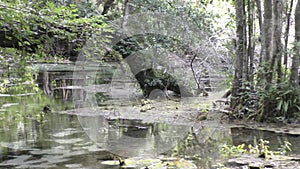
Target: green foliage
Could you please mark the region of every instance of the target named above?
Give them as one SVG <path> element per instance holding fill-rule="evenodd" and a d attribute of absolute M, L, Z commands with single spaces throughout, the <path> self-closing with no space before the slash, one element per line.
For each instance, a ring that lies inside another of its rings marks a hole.
<path fill-rule="evenodd" d="M 8 94 L 0 99 L 0 119 L 11 120 L 15 120 L 26 117 L 40 120 L 44 119 L 42 110 L 45 105 L 51 105 L 51 100 L 41 92 L 35 82 L 36 72 L 26 67 L 35 61 L 57 61 L 62 59 L 62 57 L 70 57 L 72 52 L 76 52 L 81 49 L 86 40 L 94 34 L 98 34 L 108 30 L 102 16 L 91 11 L 93 11 L 89 3 L 83 3 L 87 6 L 80 6 L 81 4 L 69 3 L 65 5 L 59 5 L 50 1 L 24 0 L 16 1 L 0 1 L 0 38 L 8 48 L 0 48 L 0 68 L 1 72 L 0 85 L 0 94 Z M 107 37 L 102 36 L 97 39 L 100 42 L 107 41 Z"/>
<path fill-rule="evenodd" d="M 285 120 L 292 118 L 300 114 L 300 89 L 292 87 L 290 84 L 285 82 L 285 83 L 280 84 L 271 86 L 269 90 L 263 90 L 259 91 L 260 102 L 258 111 L 259 111 L 258 117 L 257 115 L 258 120 L 261 120 L 270 118 L 281 117 Z M 268 110 L 268 112 L 265 111 Z"/>
<path fill-rule="evenodd" d="M 261 139 L 259 139 L 258 143 L 258 145 L 255 139 L 254 142 L 255 140 L 254 145 L 253 147 L 250 143 L 248 146 L 250 155 L 251 154 L 256 154 L 260 156 L 261 155 L 265 156 L 264 157 L 268 159 L 272 156 L 274 155 L 273 151 L 271 151 L 269 145 L 269 141 Z"/>
<path fill-rule="evenodd" d="M 171 14 L 175 16 L 183 16 L 187 18 L 187 22 L 192 23 L 194 23 L 200 30 L 207 31 L 207 33 L 212 31 L 213 29 L 213 18 L 210 13 L 206 10 L 206 4 L 204 3 L 200 3 L 196 1 L 192 1 L 174 0 L 170 1 L 160 0 L 146 0 L 148 1 L 140 0 L 134 0 L 130 2 L 132 6 L 136 11 L 143 12 L 157 12 Z"/>
<path fill-rule="evenodd" d="M 282 78 L 283 82 L 279 83 L 272 83 L 268 89 L 263 86 L 259 86 L 257 85 L 255 90 L 251 88 L 253 88 L 251 82 L 243 82 L 244 88 L 240 89 L 239 94 L 236 98 L 239 104 L 235 106 L 236 113 L 235 111 L 233 114 L 234 117 L 244 117 L 248 119 L 253 119 L 258 121 L 281 122 L 287 122 L 292 120 L 292 119 L 296 120 L 300 115 L 300 89 L 292 86 L 290 84 L 288 81 L 288 78 Z M 285 73 L 289 74 L 289 70 Z"/>
<path fill-rule="evenodd" d="M 2 69 L 3 72 L 0 79 L 0 119 L 3 123 L 8 125 L 13 121 L 21 121 L 25 119 L 34 119 L 42 123 L 44 115 L 43 108 L 47 105 L 55 105 L 58 109 L 57 103 L 53 103 L 53 100 L 49 99 L 39 88 L 36 83 L 35 78 L 37 73 L 36 70 L 29 68 L 26 64 L 24 57 L 28 57 L 21 52 L 12 48 L 5 48 L 7 49 L 0 48 L 0 70 Z"/>
<path fill-rule="evenodd" d="M 261 139 L 259 139 L 258 142 L 258 144 L 256 140 L 254 140 L 254 145 L 249 144 L 248 147 L 248 152 L 251 154 L 256 154 L 260 156 L 262 155 L 266 158 L 272 158 L 272 156 L 277 155 L 287 155 L 287 151 L 292 151 L 290 147 L 291 145 L 292 144 L 287 141 L 284 141 L 284 144 L 279 146 L 278 150 L 274 151 L 270 150 L 269 143 L 269 141 Z"/>
<path fill-rule="evenodd" d="M 1 97 L 0 102 L 0 117 L 1 125 L 6 126 L 10 125 L 11 124 L 15 124 L 24 120 L 35 120 L 40 123 L 44 123 L 44 118 L 48 112 L 44 111 L 45 106 L 49 106 L 52 112 L 53 111 L 60 111 L 65 110 L 66 106 L 68 106 L 71 104 L 58 102 L 51 99 L 42 92 L 44 91 L 40 91 L 36 93 L 31 95 L 13 95 L 6 97 Z"/>
<path fill-rule="evenodd" d="M 292 151 L 291 147 L 290 149 L 291 143 L 287 141 L 284 141 L 284 145 L 283 143 L 278 149 L 278 151 L 276 151 L 276 154 L 282 155 L 286 155 L 288 151 Z"/>
<path fill-rule="evenodd" d="M 226 77 L 225 83 L 227 88 L 229 89 L 233 86 L 232 85 L 234 78 L 233 74 L 227 74 Z"/>
<path fill-rule="evenodd" d="M 2 97 L 1 96 L 0 105 L 0 119 L 4 121 L 8 124 L 13 121 L 16 121 L 21 120 L 24 118 L 37 119 L 35 120 L 41 121 L 43 120 L 44 112 L 42 111 L 44 106 L 49 104 L 51 103 L 50 99 L 46 96 L 44 95 L 42 91 L 38 91 L 40 92 L 32 93 L 27 93 L 11 94 L 10 96 Z"/>
<path fill-rule="evenodd" d="M 233 156 L 238 154 L 242 154 L 242 153 L 246 152 L 245 147 L 245 145 L 243 144 L 237 146 L 231 145 L 233 146 L 230 146 L 226 144 L 222 146 L 221 150 L 221 154 L 225 156 Z"/>
<path fill-rule="evenodd" d="M 2 78 L 0 80 L 0 93 L 3 94 L 0 98 L 0 119 L 5 120 L 8 124 L 12 120 L 17 121 L 15 120 L 20 120 L 25 117 L 37 119 L 42 120 L 43 113 L 42 111 L 44 106 L 49 103 L 49 99 L 39 89 L 35 82 L 34 76 L 35 72 L 25 67 L 21 68 L 23 63 L 12 63 L 8 66 L 12 66 L 6 72 L 2 74 Z"/>
<path fill-rule="evenodd" d="M 70 4 L 67 6 L 58 6 L 51 2 L 37 1 L 4 2 L 0 1 L 0 29 L 6 32 L 5 39 L 18 41 L 17 46 L 20 49 L 36 53 L 38 55 L 32 55 L 44 60 L 46 55 L 59 56 L 65 55 L 66 49 L 79 49 L 84 44 L 85 40 L 93 34 L 98 33 L 104 29 L 106 25 L 103 21 L 103 17 L 89 12 L 84 13 L 74 4 Z"/>
<path fill-rule="evenodd" d="M 246 146 L 243 144 L 235 146 L 233 145 L 231 146 L 224 144 L 221 149 L 221 154 L 224 156 L 233 156 L 245 153 L 250 154 L 252 154 L 264 157 L 264 158 L 268 159 L 275 155 L 286 155 L 287 151 L 292 151 L 290 147 L 291 145 L 292 144 L 286 141 L 285 141 L 283 145 L 280 146 L 277 151 L 274 151 L 270 150 L 269 141 L 261 139 L 257 140 L 254 140 L 254 145 L 249 144 L 248 147 L 244 147 Z"/>
<path fill-rule="evenodd" d="M 19 51 L 12 48 L 8 49 L 4 49 L 0 48 L 0 59 L 1 57 L 3 61 L 0 67 L 1 68 L 3 68 L 3 72 L 2 76 L 0 80 L 0 92 L 4 94 L 15 94 L 30 93 L 34 93 L 38 91 L 38 88 L 35 83 L 34 74 L 37 73 L 33 70 L 29 70 L 26 66 L 26 61 L 22 58 L 26 58 L 26 55 L 23 56 L 25 57 L 21 57 L 22 54 Z"/>

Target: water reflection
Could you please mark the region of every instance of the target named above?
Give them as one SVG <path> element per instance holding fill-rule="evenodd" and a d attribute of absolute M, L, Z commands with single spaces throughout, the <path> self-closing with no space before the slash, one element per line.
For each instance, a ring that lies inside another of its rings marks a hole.
<path fill-rule="evenodd" d="M 84 129 L 93 141 L 97 143 L 101 147 L 120 156 L 131 157 L 141 156 L 146 157 L 155 157 L 160 154 L 170 149 L 186 136 L 190 126 L 178 125 L 174 125 L 158 123 L 144 123 L 140 120 L 130 120 L 126 119 L 106 120 L 103 116 L 99 116 L 93 117 L 88 116 L 86 117 L 81 117 L 80 121 Z"/>
<path fill-rule="evenodd" d="M 268 140 L 270 142 L 269 145 L 271 150 L 278 150 L 283 144 L 284 146 L 284 141 L 288 141 L 291 145 L 292 152 L 287 153 L 300 154 L 300 142 L 299 144 L 300 135 L 285 134 L 281 133 L 277 133 L 270 131 L 254 129 L 242 127 L 233 127 L 235 128 L 231 128 L 231 133 L 234 146 L 235 145 L 244 144 L 246 145 L 250 144 L 254 145 L 254 140 L 256 140 L 256 141 L 260 139 Z"/>
<path fill-rule="evenodd" d="M 101 165 L 102 160 L 112 159 L 111 153 L 127 157 L 151 155 L 152 157 L 162 152 L 170 150 L 181 139 L 182 132 L 185 132 L 188 126 L 174 126 L 156 123 L 143 123 L 138 120 L 128 120 L 124 119 L 112 120 L 105 120 L 102 116 L 92 117 L 84 117 L 86 123 L 91 124 L 89 128 L 82 127 L 76 116 L 52 113 L 48 113 L 45 117 L 44 121 L 41 123 L 33 119 L 24 118 L 18 122 L 8 125 L 0 121 L 1 126 L 0 131 L 0 167 L 11 168 L 80 168 L 88 167 L 101 168 L 113 168 L 110 166 Z M 90 136 L 95 136 L 91 140 L 85 132 L 90 132 Z M 96 145 L 93 141 L 96 141 Z"/>
<path fill-rule="evenodd" d="M 102 165 L 101 161 L 112 159 L 111 153 L 127 157 L 157 157 L 158 154 L 162 153 L 170 155 L 175 153 L 171 150 L 179 143 L 176 153 L 191 156 L 197 153 L 203 160 L 198 165 L 208 166 L 212 157 L 217 158 L 214 154 L 217 150 L 218 144 L 214 142 L 202 142 L 206 132 L 209 133 L 214 129 L 203 128 L 198 132 L 195 144 L 190 147 L 182 144 L 188 136 L 188 131 L 189 126 L 154 123 L 144 123 L 139 120 L 128 120 L 124 119 L 108 120 L 102 116 L 90 117 L 92 116 L 82 118 L 88 125 L 82 128 L 83 121 L 79 122 L 77 116 L 53 113 L 48 113 L 42 123 L 32 119 L 25 118 L 15 123 L 8 125 L 1 121 L 0 136 L 0 167 L 9 168 L 106 168 L 114 168 L 111 166 Z M 223 131 L 219 131 L 215 134 L 220 138 L 226 138 Z M 89 139 L 88 135 L 93 136 L 93 138 Z"/>
<path fill-rule="evenodd" d="M 0 142 L 0 167 L 11 168 L 11 167 L 22 168 L 60 168 L 64 167 L 73 168 L 80 168 L 86 166 L 100 166 L 100 168 L 104 168 L 99 164 L 99 161 L 110 158 L 109 153 L 100 148 L 90 140 L 82 129 L 78 121 L 76 116 L 53 114 L 48 114 L 45 118 L 44 122 L 40 123 L 35 120 L 25 118 L 20 122 L 7 126 L 1 122 L 0 135 L 1 135 Z"/>

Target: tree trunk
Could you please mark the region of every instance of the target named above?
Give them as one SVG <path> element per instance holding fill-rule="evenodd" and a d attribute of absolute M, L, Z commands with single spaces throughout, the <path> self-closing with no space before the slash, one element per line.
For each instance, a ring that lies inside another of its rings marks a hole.
<path fill-rule="evenodd" d="M 294 50 L 295 52 L 293 56 L 291 72 L 290 81 L 291 85 L 295 87 L 299 87 L 299 74 L 298 74 L 300 58 L 300 2 L 299 0 L 296 7 L 295 16 L 295 41 Z"/>
<path fill-rule="evenodd" d="M 248 0 L 248 47 L 249 65 L 249 72 L 247 80 L 248 79 L 251 83 L 253 88 L 254 82 L 254 52 L 255 44 L 253 40 L 253 34 L 254 30 L 253 21 L 254 16 L 253 15 L 254 1 Z"/>
<path fill-rule="evenodd" d="M 288 1 L 286 1 L 286 19 L 287 17 L 286 25 L 287 23 L 284 35 L 284 63 L 285 69 L 284 76 L 286 76 L 287 69 L 288 57 L 288 50 L 287 52 L 288 46 L 289 33 L 290 27 L 290 23 L 291 15 L 293 7 L 293 4 L 294 0 L 291 0 L 290 4 L 290 8 L 288 8 Z"/>
<path fill-rule="evenodd" d="M 264 20 L 263 24 L 264 40 L 265 46 L 264 44 L 265 49 L 263 49 L 263 73 L 263 77 L 261 77 L 262 83 L 266 88 L 267 89 L 269 88 L 271 84 L 270 83 L 272 80 L 272 67 L 270 62 L 272 54 L 273 48 L 273 22 L 272 24 L 273 18 L 273 14 L 272 16 L 273 11 L 272 4 L 273 6 L 272 0 L 265 0 L 264 3 Z"/>
<path fill-rule="evenodd" d="M 282 72 L 281 69 L 282 63 L 281 65 L 282 57 L 282 44 L 281 40 L 282 30 L 282 16 L 283 4 L 282 0 L 274 0 L 274 24 L 274 43 L 275 41 L 273 57 L 272 61 L 271 66 L 277 64 L 277 82 L 280 83 L 281 81 Z"/>
<path fill-rule="evenodd" d="M 258 22 L 259 20 L 258 24 L 259 22 L 260 37 L 261 45 L 260 62 L 259 61 L 260 65 L 262 61 L 262 55 L 264 47 L 265 49 L 264 44 L 263 30 L 262 15 L 261 4 L 260 0 L 255 0 L 257 8 Z"/>
<path fill-rule="evenodd" d="M 273 11 L 272 6 L 273 5 L 271 0 L 265 0 L 264 3 L 264 17 L 263 26 L 263 30 L 265 37 L 264 35 L 265 41 L 264 39 L 265 46 L 263 58 L 263 61 L 267 62 L 270 61 L 271 56 L 272 52 L 272 31 L 273 33 L 272 27 L 273 29 L 272 18 L 273 20 L 272 15 Z"/>
<path fill-rule="evenodd" d="M 242 7 L 243 11 L 243 26 L 244 24 L 243 29 L 243 50 L 242 48 L 243 52 L 243 74 L 242 76 L 244 80 L 248 80 L 249 72 L 249 56 L 247 48 L 247 26 L 246 19 L 247 15 L 246 17 L 246 11 L 245 9 L 246 5 L 244 0 L 243 2 L 243 6 L 242 4 L 243 8 Z"/>
<path fill-rule="evenodd" d="M 243 77 L 243 61 L 245 52 L 244 49 L 244 40 L 245 42 L 244 35 L 244 26 L 245 28 L 244 21 L 244 5 L 243 0 L 236 0 L 235 4 L 236 16 L 236 24 L 237 44 L 236 53 L 235 66 L 234 81 L 232 87 L 232 94 L 231 107 L 233 107 L 237 106 L 238 102 L 237 97 L 239 93 L 239 91 L 242 85 Z"/>
<path fill-rule="evenodd" d="M 126 27 L 127 22 L 129 13 L 129 1 L 127 0 L 125 0 L 124 3 L 123 15 L 122 28 Z"/>
<path fill-rule="evenodd" d="M 262 68 L 263 68 L 263 56 L 266 48 L 265 45 L 265 36 L 263 26 L 263 18 L 262 9 L 261 0 L 255 0 L 255 1 L 257 8 L 257 14 L 259 26 L 260 38 L 259 37 L 261 46 L 260 48 L 259 63 L 259 67 Z M 258 80 L 257 85 L 257 86 L 261 86 L 263 81 L 264 80 L 262 80 L 264 76 L 264 72 L 259 70 L 257 73 Z"/>

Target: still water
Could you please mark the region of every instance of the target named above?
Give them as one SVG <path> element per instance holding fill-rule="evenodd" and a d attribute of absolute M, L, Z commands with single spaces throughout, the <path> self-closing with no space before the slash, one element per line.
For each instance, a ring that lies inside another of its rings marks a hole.
<path fill-rule="evenodd" d="M 185 131 L 184 126 L 171 126 L 171 129 L 167 126 L 162 124 L 145 124 L 130 120 L 109 121 L 109 129 L 110 136 L 105 139 L 103 135 L 98 138 L 98 142 L 89 136 L 76 115 L 71 115 L 55 113 L 47 113 L 44 118 L 42 123 L 32 119 L 25 118 L 9 125 L 4 125 L 1 122 L 0 134 L 1 138 L 0 145 L 0 168 L 101 168 L 119 168 L 119 166 L 103 165 L 103 161 L 115 159 L 111 154 L 125 155 L 121 151 L 134 154 L 125 154 L 128 156 L 143 156 L 142 153 L 136 153 L 137 150 L 145 150 L 159 142 L 161 146 L 161 141 L 148 141 L 157 136 L 165 137 L 163 141 L 170 141 L 174 144 L 174 136 L 163 134 L 164 130 L 170 131 L 172 130 Z M 194 160 L 198 167 L 207 168 L 220 158 L 218 155 L 218 148 L 224 143 L 237 145 L 242 143 L 249 144 L 253 144 L 253 140 L 259 138 L 268 139 L 271 143 L 271 149 L 279 146 L 285 140 L 292 143 L 293 153 L 299 153 L 299 136 L 291 135 L 276 134 L 272 132 L 241 128 L 233 128 L 229 131 L 221 128 L 215 134 L 212 139 L 202 144 L 191 144 L 190 149 L 185 147 L 179 154 L 184 155 L 198 154 L 203 160 Z M 122 142 L 126 137 L 137 138 L 145 138 L 147 142 Z M 198 132 L 197 139 L 201 141 L 209 131 L 209 128 L 203 128 L 204 132 Z M 165 150 L 160 154 L 171 155 L 171 151 Z M 158 151 L 150 151 L 157 156 Z M 179 139 L 177 143 L 182 144 Z M 103 145 L 106 141 L 107 146 Z"/>
<path fill-rule="evenodd" d="M 49 113 L 45 115 L 43 122 L 39 122 L 33 119 L 26 118 L 8 126 L 1 125 L 0 136 L 1 136 L 0 147 L 0 167 L 5 168 L 118 168 L 118 166 L 103 165 L 102 162 L 106 160 L 110 160 L 114 159 L 112 154 L 117 154 L 121 156 L 134 157 L 146 157 L 145 153 L 153 158 L 159 153 L 167 155 L 173 153 L 167 150 L 172 148 L 169 144 L 179 143 L 181 138 L 171 131 L 176 131 L 181 132 L 186 130 L 186 126 L 170 126 L 163 124 L 145 124 L 130 120 L 110 121 L 107 134 L 98 135 L 98 141 L 91 138 L 78 120 L 77 116 L 54 113 Z M 204 146 L 202 151 L 198 145 L 197 150 L 178 150 L 187 155 L 192 152 L 205 154 L 207 162 L 209 159 L 208 152 L 213 156 L 217 155 L 211 151 L 213 146 Z M 150 148 L 156 146 L 158 148 Z M 169 149 L 164 149 L 164 146 Z"/>
<path fill-rule="evenodd" d="M 1 138 L 0 147 L 0 166 L 6 168 L 14 167 L 15 168 L 76 168 L 89 167 L 104 168 L 106 167 L 101 165 L 101 161 L 106 159 L 111 158 L 107 152 L 100 148 L 92 141 L 88 137 L 81 127 L 76 116 L 72 115 L 51 114 L 47 114 L 43 123 L 40 123 L 35 120 L 25 119 L 9 126 L 1 126 L 0 134 Z"/>
<path fill-rule="evenodd" d="M 0 106 L 0 168 L 98 168 L 102 169 L 109 168 L 119 168 L 119 166 L 107 165 L 102 162 L 115 159 L 115 156 L 126 157 L 156 158 L 176 156 L 175 157 L 190 159 L 196 164 L 198 168 L 209 168 L 223 158 L 219 155 L 220 147 L 225 144 L 236 145 L 244 143 L 248 144 L 252 144 L 255 139 L 263 138 L 270 141 L 270 147 L 274 149 L 280 145 L 285 141 L 289 141 L 292 145 L 293 153 L 299 153 L 300 148 L 298 135 L 290 135 L 245 128 L 232 128 L 223 126 L 220 122 L 213 118 L 191 124 L 178 123 L 163 123 L 158 121 L 164 116 L 168 116 L 163 107 L 156 103 L 156 113 L 160 113 L 160 116 L 151 114 L 146 108 L 146 112 L 135 113 L 137 117 L 143 114 L 146 118 L 149 116 L 152 121 L 147 123 L 134 118 L 120 118 L 109 119 L 102 115 L 90 113 L 81 113 L 83 112 L 67 113 L 64 109 L 73 109 L 72 105 L 68 106 L 68 99 L 74 89 L 81 91 L 81 88 L 71 88 L 68 85 L 72 84 L 72 73 L 65 71 L 60 71 L 59 75 L 55 69 L 52 73 L 48 74 L 44 72 L 40 82 L 45 83 L 44 79 L 53 79 L 56 86 L 45 87 L 44 83 L 39 88 L 44 88 L 44 92 L 51 92 L 51 87 L 53 87 L 52 97 L 64 107 L 62 108 L 57 108 L 58 105 L 52 104 L 53 111 L 40 114 L 47 102 L 44 97 L 39 97 L 30 94 L 13 97 L 6 95 L 0 95 L 1 99 Z M 104 106 L 102 101 L 107 99 L 110 96 L 100 94 L 96 100 L 100 100 L 100 106 Z M 183 108 L 179 107 L 182 111 L 194 113 L 196 111 L 187 106 Z M 117 99 L 120 104 L 120 92 L 114 92 L 119 94 L 114 97 L 107 100 L 114 102 Z M 116 106 L 128 107 L 127 102 L 121 102 L 122 104 Z M 179 115 L 175 117 L 179 120 L 186 117 Z M 6 109 L 14 107 L 13 111 L 9 111 L 10 115 Z M 101 77 L 110 72 L 102 72 Z M 102 80 L 99 84 L 103 83 L 108 80 Z M 98 93 L 103 92 L 100 87 Z M 31 113 L 19 113 L 24 111 Z M 197 118 L 187 117 L 195 120 Z M 117 87 L 118 91 L 123 90 Z M 132 113 L 131 110 L 126 113 Z M 31 107 L 39 107 L 36 109 Z"/>

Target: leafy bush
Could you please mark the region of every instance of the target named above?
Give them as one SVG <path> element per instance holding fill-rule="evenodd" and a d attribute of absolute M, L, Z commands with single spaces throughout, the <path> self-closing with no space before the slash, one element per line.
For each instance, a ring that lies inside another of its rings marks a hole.
<path fill-rule="evenodd" d="M 6 46 L 13 47 L 37 54 L 35 56 L 44 60 L 50 55 L 55 56 L 65 56 L 74 53 L 81 48 L 87 38 L 96 33 L 105 30 L 106 25 L 103 20 L 103 16 L 90 13 L 84 13 L 74 4 L 70 4 L 67 6 L 58 6 L 51 2 L 37 1 L 22 1 L 18 2 L 10 1 L 0 1 L 0 33 L 6 36 L 0 37 L 7 42 Z M 106 39 L 104 36 L 103 41 Z"/>
<path fill-rule="evenodd" d="M 248 119 L 252 119 L 260 121 L 279 122 L 289 122 L 293 119 L 296 120 L 300 115 L 300 88 L 296 88 L 291 86 L 287 80 L 279 84 L 275 84 L 271 85 L 269 89 L 267 89 L 260 87 L 256 90 L 249 88 L 242 88 L 239 94 L 235 99 L 237 99 L 239 104 L 236 107 L 233 114 L 234 117 L 244 117 Z"/>
<path fill-rule="evenodd" d="M 288 120 L 297 116 L 300 114 L 300 89 L 292 87 L 289 83 L 282 83 L 280 84 L 271 86 L 269 90 L 263 90 L 259 91 L 260 103 L 258 109 L 259 115 L 258 113 L 257 119 L 259 120 L 270 119 L 278 118 L 276 119 Z M 268 112 L 264 111 L 268 109 Z"/>

